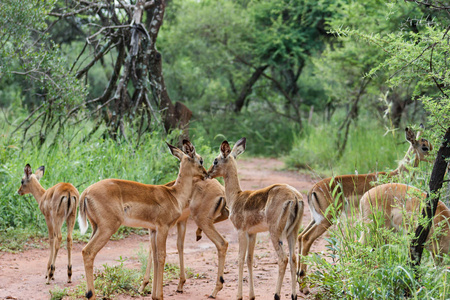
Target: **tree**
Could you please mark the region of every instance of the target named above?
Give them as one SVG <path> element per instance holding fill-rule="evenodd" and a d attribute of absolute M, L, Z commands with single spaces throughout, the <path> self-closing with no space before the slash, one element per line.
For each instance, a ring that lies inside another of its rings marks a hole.
<path fill-rule="evenodd" d="M 187 101 L 197 102 L 198 110 L 225 110 L 239 113 L 251 104 L 258 109 L 271 109 L 284 116 L 301 124 L 304 107 L 299 85 L 299 79 L 310 56 L 322 48 L 323 42 L 328 36 L 323 28 L 324 20 L 329 13 L 327 9 L 327 1 L 310 1 L 306 0 L 280 1 L 267 0 L 265 1 L 174 1 L 169 5 L 176 6 L 173 10 L 182 11 L 171 18 L 162 35 L 161 44 L 167 54 L 166 58 L 169 66 L 168 77 L 173 79 L 168 83 L 172 91 L 185 97 Z"/>
<path fill-rule="evenodd" d="M 27 102 L 31 112 L 18 126 L 16 130 L 22 129 L 24 141 L 36 139 L 41 144 L 46 140 L 50 132 L 55 128 L 59 134 L 64 126 L 63 119 L 70 117 L 69 108 L 82 100 L 85 92 L 83 87 L 74 76 L 71 76 L 59 47 L 49 39 L 48 31 L 54 24 L 46 24 L 47 15 L 55 5 L 55 1 L 19 1 L 5 0 L 0 5 L 0 78 L 4 82 L 13 81 L 19 78 L 23 78 L 21 91 L 30 99 L 35 99 Z M 32 132 L 31 136 L 27 138 L 27 132 L 34 126 L 39 127 Z"/>
<path fill-rule="evenodd" d="M 76 122 L 99 116 L 92 134 L 99 128 L 101 124 L 106 123 L 109 135 L 115 139 L 120 135 L 127 140 L 127 129 L 133 134 L 137 132 L 137 144 L 142 133 L 152 129 L 151 124 L 152 120 L 161 123 L 166 131 L 177 128 L 184 129 L 186 135 L 191 112 L 186 106 L 178 102 L 174 104 L 169 97 L 165 84 L 162 69 L 162 56 L 156 47 L 156 41 L 163 21 L 166 6 L 164 0 L 147 1 L 146 0 L 116 2 L 102 1 L 50 2 L 40 14 L 43 31 L 35 35 L 29 35 L 29 42 L 34 45 L 45 37 L 51 46 L 55 46 L 49 35 L 56 24 L 64 20 L 64 27 L 69 28 L 85 41 L 85 45 L 70 69 L 61 74 L 61 81 L 68 82 L 73 86 L 84 87 L 81 83 L 95 65 L 101 63 L 107 54 L 114 56 L 113 68 L 107 85 L 103 87 L 103 91 L 99 97 L 83 99 L 85 94 L 81 93 L 77 101 L 67 101 L 72 94 L 61 92 L 62 98 L 56 95 L 48 100 L 51 91 L 45 90 L 46 103 L 53 103 L 58 97 L 58 103 L 65 106 L 69 110 L 55 116 L 54 104 L 38 106 L 18 128 L 28 124 L 26 129 L 36 122 L 26 123 L 36 115 L 41 116 L 41 110 L 45 110 L 42 127 L 50 129 L 59 124 L 56 135 L 60 134 L 73 116 L 86 106 L 92 110 Z M 36 73 L 31 65 L 19 74 L 25 75 Z M 16 3 L 10 2 L 10 9 L 17 9 Z M 86 49 L 92 49 L 92 55 L 86 55 Z M 49 66 L 53 80 L 55 70 Z M 21 26 L 21 20 L 17 20 L 16 25 Z"/>

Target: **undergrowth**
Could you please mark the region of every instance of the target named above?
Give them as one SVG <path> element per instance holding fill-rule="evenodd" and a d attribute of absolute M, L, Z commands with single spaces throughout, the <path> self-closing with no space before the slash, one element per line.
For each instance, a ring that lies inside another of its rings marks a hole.
<path fill-rule="evenodd" d="M 364 245 L 359 242 L 361 232 L 369 230 L 356 217 L 352 212 L 350 218 L 341 218 L 330 230 L 330 237 L 326 238 L 327 244 L 327 251 L 319 253 L 312 253 L 305 258 L 310 267 L 305 280 L 303 287 L 308 286 L 316 291 L 313 294 L 315 299 L 450 299 L 450 269 L 446 266 L 450 265 L 450 256 L 443 254 L 441 263 L 437 263 L 426 249 L 421 264 L 416 271 L 410 264 L 409 251 L 414 225 L 409 234 L 400 233 L 380 227 L 370 230 L 371 234 Z M 385 224 L 379 215 L 374 217 L 379 219 L 372 224 Z"/>

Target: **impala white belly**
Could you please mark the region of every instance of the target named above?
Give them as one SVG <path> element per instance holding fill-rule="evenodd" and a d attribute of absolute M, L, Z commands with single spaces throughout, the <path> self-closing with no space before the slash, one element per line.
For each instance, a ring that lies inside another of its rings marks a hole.
<path fill-rule="evenodd" d="M 151 229 L 156 229 L 155 225 L 152 223 L 137 219 L 129 218 L 130 217 L 125 217 L 122 225 L 124 226 L 133 227 L 141 227 Z"/>
<path fill-rule="evenodd" d="M 265 232 L 269 230 L 268 224 L 264 221 L 248 228 L 247 232 L 251 234 L 262 232 Z"/>

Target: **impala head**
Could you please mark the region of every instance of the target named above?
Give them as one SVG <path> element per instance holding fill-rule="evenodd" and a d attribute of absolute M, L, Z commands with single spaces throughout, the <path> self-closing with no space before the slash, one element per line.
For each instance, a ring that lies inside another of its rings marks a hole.
<path fill-rule="evenodd" d="M 426 139 L 422 138 L 420 138 L 420 131 L 416 136 L 412 129 L 406 127 L 405 132 L 406 140 L 410 143 L 413 150 L 416 155 L 418 160 L 422 161 L 426 161 L 426 157 L 433 148 L 432 144 Z"/>
<path fill-rule="evenodd" d="M 187 140 L 183 140 L 183 148 L 182 146 L 183 151 L 174 146 L 167 143 L 170 150 L 171 154 L 180 160 L 180 172 L 182 171 L 184 176 L 199 176 L 204 179 L 207 174 L 206 170 L 203 166 L 203 160 L 200 155 L 196 154 L 195 147 Z"/>
<path fill-rule="evenodd" d="M 246 142 L 246 138 L 244 137 L 237 141 L 232 149 L 227 141 L 222 142 L 220 149 L 220 155 L 214 159 L 213 165 L 209 168 L 208 173 L 208 177 L 213 178 L 220 177 L 224 177 L 227 167 L 232 164 L 235 164 L 235 160 L 238 155 L 242 154 L 245 150 Z"/>
<path fill-rule="evenodd" d="M 31 193 L 30 186 L 32 181 L 35 180 L 39 181 L 42 177 L 44 173 L 45 169 L 45 167 L 43 166 L 39 167 L 33 175 L 33 173 L 30 165 L 28 164 L 27 164 L 24 169 L 24 176 L 23 176 L 21 181 L 21 185 L 18 191 L 19 196 L 20 195 L 24 195 L 30 193 Z"/>

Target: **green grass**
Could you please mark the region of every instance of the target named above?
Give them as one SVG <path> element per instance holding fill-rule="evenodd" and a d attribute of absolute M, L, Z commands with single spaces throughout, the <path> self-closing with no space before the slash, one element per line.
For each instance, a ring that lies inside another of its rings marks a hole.
<path fill-rule="evenodd" d="M 339 222 L 330 231 L 330 238 L 326 239 L 328 243 L 326 252 L 310 254 L 306 259 L 310 267 L 307 273 L 306 284 L 314 289 L 315 299 L 405 299 L 405 295 L 409 294 L 411 299 L 447 299 L 450 294 L 450 271 L 447 266 L 450 262 L 450 256 L 443 255 L 443 262 L 437 265 L 429 252 L 425 249 L 421 264 L 416 273 L 409 264 L 409 248 L 412 235 L 398 233 L 382 228 L 378 228 L 369 235 L 367 243 L 363 245 L 358 242 L 362 230 L 367 230 L 360 222 L 355 220 L 347 222 Z"/>
<path fill-rule="evenodd" d="M 141 244 L 139 249 L 136 254 L 137 258 L 141 263 L 141 270 L 130 269 L 125 266 L 126 259 L 121 258 L 118 260 L 119 264 L 113 265 L 105 264 L 99 269 L 94 269 L 94 284 L 96 292 L 98 298 L 112 299 L 118 295 L 124 294 L 132 296 L 137 296 L 139 295 L 138 291 L 144 276 L 148 259 L 148 245 Z M 82 279 L 81 283 L 74 288 L 68 291 L 64 288 L 65 295 L 72 299 L 77 299 L 84 296 L 86 291 L 86 281 Z M 178 278 L 180 270 L 178 265 L 174 264 L 166 263 L 164 269 L 164 282 L 166 282 Z M 151 289 L 153 272 L 150 273 L 150 282 L 144 290 L 143 294 L 149 294 Z M 187 278 L 192 278 L 193 276 L 192 272 L 188 267 L 187 272 Z M 60 287 L 55 287 L 55 295 L 61 293 Z"/>
<path fill-rule="evenodd" d="M 141 144 L 137 147 L 124 141 L 116 141 L 102 138 L 100 134 L 94 135 L 88 142 L 83 142 L 84 137 L 89 133 L 91 124 L 87 123 L 83 128 L 68 128 L 63 137 L 56 143 L 50 139 L 43 145 L 39 147 L 30 143 L 22 146 L 21 137 L 8 135 L 14 130 L 12 126 L 2 125 L 5 134 L 0 135 L 0 238 L 0 250 L 16 251 L 23 249 L 28 239 L 36 235 L 46 237 L 48 233 L 44 217 L 38 208 L 38 204 L 32 195 L 18 196 L 17 191 L 20 186 L 24 171 L 25 164 L 29 163 L 34 171 L 40 166 L 45 165 L 45 173 L 41 181 L 42 186 L 47 189 L 59 182 L 70 182 L 81 192 L 90 185 L 105 178 L 117 178 L 141 182 L 148 184 L 163 184 L 175 179 L 178 173 L 179 161 L 171 155 L 165 142 L 178 139 L 178 132 L 167 135 L 157 131 L 145 134 L 141 139 Z M 198 153 L 204 157 L 205 165 L 213 161 L 213 151 L 207 146 L 202 138 L 192 139 Z M 74 239 L 85 241 L 90 235 L 79 236 L 78 224 L 75 224 Z M 130 230 L 124 228 L 114 235 L 114 239 L 119 239 L 128 234 Z M 21 232 L 20 237 L 11 243 L 6 239 L 14 232 Z M 67 228 L 63 225 L 63 240 Z"/>
<path fill-rule="evenodd" d="M 399 162 L 405 155 L 409 147 L 409 143 L 405 139 L 404 130 L 399 130 L 387 133 L 385 129 L 381 126 L 374 126 L 369 122 L 360 121 L 356 128 L 352 126 L 349 135 L 347 145 L 343 154 L 339 155 L 336 150 L 337 130 L 339 126 L 339 122 L 333 121 L 329 123 L 324 123 L 317 126 L 306 128 L 295 136 L 292 149 L 284 159 L 286 167 L 297 169 L 304 169 L 320 177 L 326 177 L 334 175 L 351 174 L 355 174 L 355 170 L 360 174 L 378 171 L 392 170 L 397 168 Z M 431 169 L 429 164 L 425 168 Z"/>

